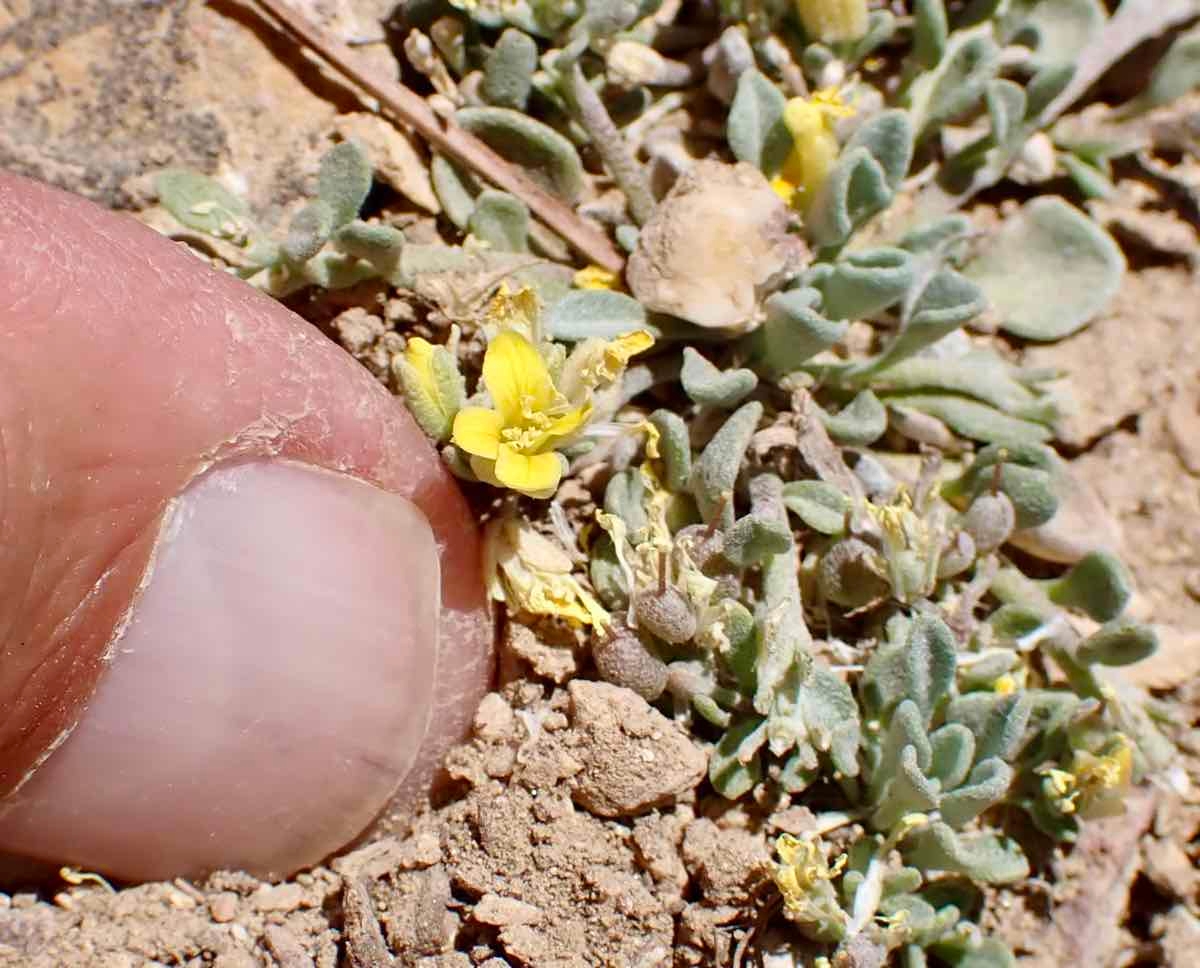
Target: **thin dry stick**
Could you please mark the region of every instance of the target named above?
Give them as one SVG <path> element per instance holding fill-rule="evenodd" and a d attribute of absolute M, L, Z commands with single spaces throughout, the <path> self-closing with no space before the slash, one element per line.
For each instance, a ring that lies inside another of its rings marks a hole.
<path fill-rule="evenodd" d="M 423 98 L 397 82 L 377 77 L 364 67 L 358 54 L 297 12 L 287 0 L 249 0 L 287 33 L 317 54 L 346 78 L 378 101 L 381 111 L 413 129 L 437 150 L 471 169 L 493 184 L 522 200 L 537 217 L 559 234 L 591 262 L 615 273 L 622 271 L 624 259 L 603 234 L 588 224 L 566 205 L 541 188 L 481 141 L 450 121 L 442 122 Z"/>

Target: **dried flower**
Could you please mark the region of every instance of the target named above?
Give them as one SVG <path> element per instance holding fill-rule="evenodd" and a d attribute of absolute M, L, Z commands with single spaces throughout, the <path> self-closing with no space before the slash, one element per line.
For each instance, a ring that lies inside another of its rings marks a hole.
<path fill-rule="evenodd" d="M 1123 735 L 1119 734 L 1106 744 L 1101 753 L 1094 754 L 1084 750 L 1075 750 L 1070 770 L 1050 768 L 1041 771 L 1046 779 L 1045 789 L 1052 803 L 1059 812 L 1065 815 L 1075 815 L 1083 819 L 1095 819 L 1118 815 L 1124 812 L 1123 798 L 1129 787 L 1132 774 L 1132 746 Z"/>
<path fill-rule="evenodd" d="M 513 613 L 560 618 L 577 625 L 607 626 L 611 618 L 572 574 L 573 561 L 563 548 L 537 531 L 527 522 L 512 516 L 507 516 L 489 523 L 485 530 L 485 571 L 491 597 L 507 604 Z"/>

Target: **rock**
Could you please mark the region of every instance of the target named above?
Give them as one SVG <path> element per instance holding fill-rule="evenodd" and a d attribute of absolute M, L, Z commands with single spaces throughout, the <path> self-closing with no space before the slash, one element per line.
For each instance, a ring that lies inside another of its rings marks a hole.
<path fill-rule="evenodd" d="M 682 856 L 687 869 L 699 883 L 706 905 L 748 905 L 769 869 L 770 857 L 764 838 L 743 829 L 720 827 L 710 819 L 701 817 L 688 826 L 682 845 Z"/>
<path fill-rule="evenodd" d="M 578 744 L 577 753 L 584 765 L 576 780 L 572 796 L 576 803 L 600 817 L 629 817 L 669 804 L 696 787 L 707 771 L 707 757 L 679 727 L 630 690 L 605 683 L 574 679 L 568 687 L 571 703 L 570 718 Z"/>
<path fill-rule="evenodd" d="M 208 901 L 210 915 L 216 923 L 227 923 L 233 921 L 237 913 L 237 895 L 228 891 L 217 894 Z"/>
<path fill-rule="evenodd" d="M 543 914 L 541 910 L 533 905 L 516 899 L 490 893 L 480 898 L 473 909 L 472 916 L 477 922 L 497 927 L 505 927 L 523 924 L 535 924 L 542 920 Z"/>
<path fill-rule="evenodd" d="M 627 265 L 627 279 L 633 295 L 648 309 L 677 316 L 706 328 L 747 329 L 753 324 L 756 308 L 762 298 L 805 262 L 808 249 L 798 237 L 788 233 L 792 213 L 758 170 L 743 162 L 733 165 L 708 160 L 699 162 L 681 176 L 640 233 L 638 244 Z"/>
<path fill-rule="evenodd" d="M 256 910 L 263 912 L 290 912 L 301 906 L 305 899 L 305 889 L 299 883 L 284 883 L 277 885 L 263 885 L 252 895 L 251 900 Z"/>

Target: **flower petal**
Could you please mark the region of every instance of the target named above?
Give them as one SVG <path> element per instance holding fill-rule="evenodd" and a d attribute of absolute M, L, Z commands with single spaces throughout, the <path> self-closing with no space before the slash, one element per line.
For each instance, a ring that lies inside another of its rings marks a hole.
<path fill-rule="evenodd" d="M 506 330 L 499 333 L 488 345 L 483 365 L 483 380 L 506 427 L 523 424 L 526 405 L 534 411 L 544 411 L 554 404 L 557 394 L 546 365 L 535 346 L 515 331 Z"/>
<path fill-rule="evenodd" d="M 500 445 L 495 467 L 495 476 L 507 487 L 533 497 L 549 497 L 557 487 L 563 475 L 565 460 L 555 451 L 527 456 L 506 445 Z"/>
<path fill-rule="evenodd" d="M 451 439 L 454 444 L 469 454 L 495 461 L 500 443 L 500 435 L 503 424 L 501 414 L 493 410 L 479 407 L 464 407 L 455 417 Z"/>

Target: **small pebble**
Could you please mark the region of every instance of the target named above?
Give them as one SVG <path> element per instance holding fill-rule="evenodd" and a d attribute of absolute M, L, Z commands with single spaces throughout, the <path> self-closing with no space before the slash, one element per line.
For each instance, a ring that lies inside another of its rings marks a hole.
<path fill-rule="evenodd" d="M 208 906 L 210 915 L 216 923 L 228 923 L 236 918 L 237 910 L 237 895 L 231 892 L 223 892 L 210 899 Z"/>
<path fill-rule="evenodd" d="M 278 885 L 265 885 L 257 890 L 251 899 L 256 909 L 261 912 L 290 912 L 300 907 L 304 899 L 304 889 L 299 883 L 286 883 Z"/>

